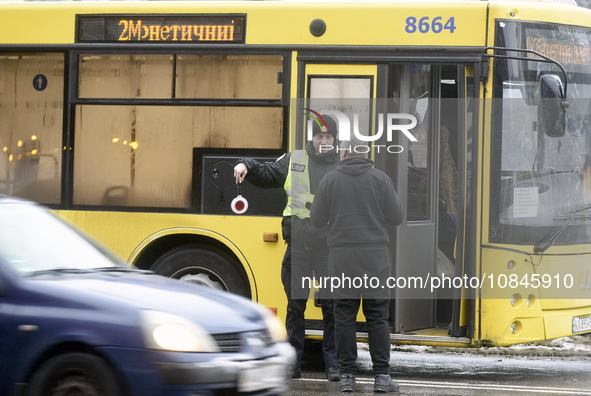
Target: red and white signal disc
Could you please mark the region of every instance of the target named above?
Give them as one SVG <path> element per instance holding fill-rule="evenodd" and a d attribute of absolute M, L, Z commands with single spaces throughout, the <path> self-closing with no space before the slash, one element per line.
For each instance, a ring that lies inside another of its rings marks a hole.
<path fill-rule="evenodd" d="M 242 214 L 246 212 L 248 208 L 248 201 L 240 195 L 239 195 L 231 201 L 231 208 L 234 213 L 238 214 Z"/>

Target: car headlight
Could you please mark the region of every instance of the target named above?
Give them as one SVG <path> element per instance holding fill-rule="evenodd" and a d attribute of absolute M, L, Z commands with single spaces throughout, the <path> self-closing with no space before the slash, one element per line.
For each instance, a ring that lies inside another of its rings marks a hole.
<path fill-rule="evenodd" d="M 287 339 L 287 335 L 285 327 L 281 321 L 275 316 L 271 312 L 268 308 L 261 304 L 256 303 L 258 311 L 259 311 L 268 329 L 270 335 L 274 342 L 285 342 Z"/>
<path fill-rule="evenodd" d="M 220 352 L 218 345 L 211 335 L 206 332 L 202 327 L 191 321 L 179 316 L 165 312 L 149 310 L 141 310 L 139 314 L 140 318 L 140 324 L 144 342 L 147 348 L 171 351 L 190 352 Z"/>

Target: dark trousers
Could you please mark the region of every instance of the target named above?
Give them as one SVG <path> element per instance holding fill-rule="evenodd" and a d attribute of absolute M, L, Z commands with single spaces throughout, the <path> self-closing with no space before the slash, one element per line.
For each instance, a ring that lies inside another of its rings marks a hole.
<path fill-rule="evenodd" d="M 388 318 L 389 299 L 335 299 L 335 335 L 337 355 L 342 375 L 344 373 L 356 374 L 357 345 L 356 340 L 356 318 L 361 302 L 367 325 L 369 342 L 369 349 L 373 365 L 374 374 L 389 374 L 390 370 L 389 362 L 390 358 L 390 332 Z"/>
<path fill-rule="evenodd" d="M 327 262 L 328 258 L 328 248 L 307 250 L 299 246 L 292 247 L 291 243 L 288 243 L 282 265 L 281 276 L 288 302 L 286 318 L 286 327 L 290 344 L 296 349 L 296 368 L 300 367 L 304 349 L 305 331 L 305 313 L 310 287 L 302 287 L 301 278 L 316 276 L 315 278 L 328 276 Z M 335 337 L 334 304 L 333 300 L 321 295 L 321 305 L 323 316 L 323 338 L 322 343 L 323 355 L 326 367 L 338 366 L 335 345 Z"/>
<path fill-rule="evenodd" d="M 335 339 L 338 359 L 342 373 L 355 374 L 357 353 L 356 334 L 356 318 L 361 304 L 365 316 L 368 333 L 370 353 L 373 365 L 374 374 L 389 374 L 389 365 L 391 344 L 390 339 L 389 319 L 390 290 L 384 287 L 390 274 L 391 261 L 389 251 L 386 245 L 379 246 L 331 247 L 329 258 L 329 272 L 331 276 L 352 278 L 352 286 L 345 285 L 334 291 L 335 315 Z M 353 279 L 362 280 L 364 276 L 377 278 L 380 282 L 374 286 L 366 285 L 354 286 Z"/>

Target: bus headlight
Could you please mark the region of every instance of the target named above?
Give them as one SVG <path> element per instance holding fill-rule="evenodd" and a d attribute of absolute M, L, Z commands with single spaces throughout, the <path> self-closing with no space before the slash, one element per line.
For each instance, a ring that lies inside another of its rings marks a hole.
<path fill-rule="evenodd" d="M 520 333 L 522 329 L 522 325 L 520 321 L 515 321 L 511 324 L 510 329 L 511 333 L 515 335 L 519 334 Z"/>
<path fill-rule="evenodd" d="M 531 295 L 528 295 L 526 303 L 528 308 L 533 308 L 536 300 L 534 295 L 533 294 L 529 294 Z"/>
<path fill-rule="evenodd" d="M 147 348 L 171 351 L 188 352 L 220 352 L 219 348 L 213 337 L 197 324 L 180 316 L 160 311 L 142 310 L 140 313 L 140 324 L 144 342 Z"/>
<path fill-rule="evenodd" d="M 515 293 L 517 294 L 512 295 L 510 299 L 510 303 L 512 307 L 517 308 L 519 308 L 520 307 L 522 302 L 522 298 L 520 294 L 519 293 Z"/>

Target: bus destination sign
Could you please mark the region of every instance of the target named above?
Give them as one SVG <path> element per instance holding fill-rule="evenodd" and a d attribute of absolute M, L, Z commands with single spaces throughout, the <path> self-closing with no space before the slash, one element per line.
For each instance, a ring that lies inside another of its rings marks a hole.
<path fill-rule="evenodd" d="M 107 16 L 78 16 L 77 42 L 84 43 L 146 43 L 150 44 L 161 43 L 175 44 L 198 43 L 231 43 L 240 44 L 244 42 L 245 15 L 193 15 L 155 16 L 137 15 L 133 16 L 125 15 L 111 15 Z"/>

